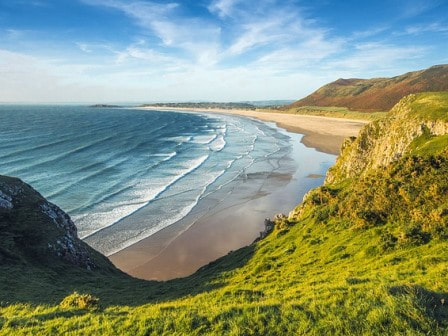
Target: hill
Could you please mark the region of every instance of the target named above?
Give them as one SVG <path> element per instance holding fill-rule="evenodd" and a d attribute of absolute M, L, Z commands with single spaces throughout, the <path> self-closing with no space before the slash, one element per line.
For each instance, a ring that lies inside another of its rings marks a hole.
<path fill-rule="evenodd" d="M 387 117 L 367 125 L 356 139 L 348 139 L 336 164 L 329 172 L 325 184 L 309 193 L 301 204 L 287 216 L 276 218 L 273 230 L 264 239 L 234 252 L 204 267 L 190 277 L 166 282 L 147 282 L 130 278 L 112 269 L 95 254 L 98 266 L 89 270 L 63 259 L 54 264 L 35 262 L 32 257 L 24 263 L 14 259 L 0 265 L 0 333 L 7 335 L 33 334 L 146 335 L 361 335 L 446 335 L 448 331 L 448 178 L 448 93 L 423 93 L 403 98 L 390 112 Z M 18 222 L 9 220 L 8 214 L 18 203 L 3 196 L 2 236 L 12 231 Z M 74 291 L 91 295 L 100 302 L 87 308 L 77 303 L 71 304 Z M 20 213 L 42 213 L 39 203 L 25 203 Z M 48 239 L 43 229 L 34 239 Z M 17 245 L 14 254 L 22 254 L 23 245 Z M 7 178 L 1 186 L 2 193 L 10 184 Z"/>
<path fill-rule="evenodd" d="M 368 112 L 387 111 L 393 107 L 400 99 L 409 94 L 423 92 L 448 91 L 448 65 L 437 65 L 424 70 L 417 71 L 390 78 L 356 79 L 358 78 L 346 79 L 339 79 L 320 88 L 316 91 L 308 96 L 283 108 L 286 110 L 296 108 L 300 108 L 317 106 L 324 107 L 343 107 L 351 110 Z"/>

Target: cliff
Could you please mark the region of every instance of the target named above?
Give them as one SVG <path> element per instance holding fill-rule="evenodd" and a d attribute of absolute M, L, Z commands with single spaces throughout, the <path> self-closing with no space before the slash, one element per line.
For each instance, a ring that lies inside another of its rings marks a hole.
<path fill-rule="evenodd" d="M 26 263 L 47 265 L 49 267 L 56 263 L 61 262 L 92 271 L 99 268 L 113 270 L 114 268 L 107 258 L 101 255 L 79 239 L 77 235 L 77 228 L 69 216 L 58 207 L 44 199 L 40 194 L 27 184 L 16 178 L 0 176 L 0 263 L 7 264 Z"/>
<path fill-rule="evenodd" d="M 290 109 L 308 106 L 345 107 L 351 110 L 360 111 L 388 111 L 402 98 L 408 94 L 424 92 L 448 91 L 448 65 L 438 65 L 427 69 L 408 73 L 399 76 L 388 78 L 358 79 L 354 78 L 350 79 L 339 79 L 320 88 L 316 91 L 308 96 L 290 105 L 288 105 L 283 109 Z"/>
<path fill-rule="evenodd" d="M 347 178 L 363 176 L 372 169 L 386 166 L 404 156 L 417 151 L 430 153 L 432 149 L 437 149 L 436 144 L 447 139 L 438 137 L 448 134 L 448 109 L 446 103 L 448 99 L 448 93 L 423 93 L 419 94 L 412 94 L 404 98 L 392 108 L 387 117 L 373 122 L 364 127 L 356 139 L 352 138 L 347 139 L 335 166 L 330 169 L 327 175 L 326 182 L 331 183 Z M 421 145 L 430 141 L 424 147 Z"/>

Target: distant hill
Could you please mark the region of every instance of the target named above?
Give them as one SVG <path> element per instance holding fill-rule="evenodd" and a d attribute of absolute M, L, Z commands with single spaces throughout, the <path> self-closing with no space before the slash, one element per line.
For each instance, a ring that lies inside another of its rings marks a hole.
<path fill-rule="evenodd" d="M 165 108 L 163 107 L 172 108 L 184 108 L 207 109 L 235 109 L 254 110 L 258 108 L 277 108 L 294 102 L 290 100 L 267 100 L 263 101 L 253 101 L 231 102 L 175 102 L 155 103 L 143 104 L 139 107 L 156 107 Z"/>
<path fill-rule="evenodd" d="M 339 79 L 331 83 L 325 85 L 310 95 L 292 104 L 286 106 L 284 109 L 294 108 L 308 106 L 328 106 L 345 107 L 351 110 L 362 111 L 386 111 L 392 108 L 400 99 L 409 94 L 414 93 L 444 91 L 448 91 L 448 65 L 437 65 L 427 69 L 408 73 L 398 76 L 390 78 L 356 79 L 358 78 L 346 79 Z"/>

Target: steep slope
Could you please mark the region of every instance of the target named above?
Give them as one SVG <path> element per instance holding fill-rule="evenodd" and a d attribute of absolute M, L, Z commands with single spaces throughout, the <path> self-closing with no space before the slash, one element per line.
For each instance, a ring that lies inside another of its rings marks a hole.
<path fill-rule="evenodd" d="M 357 138 L 347 139 L 341 154 L 335 166 L 331 168 L 327 176 L 327 182 L 334 182 L 346 178 L 351 178 L 366 174 L 372 169 L 388 165 L 401 157 L 411 153 L 418 147 L 426 143 L 426 151 L 430 152 L 439 148 L 435 145 L 446 138 L 436 138 L 436 137 L 448 134 L 448 107 L 446 103 L 448 99 L 448 92 L 444 93 L 430 93 L 412 94 L 402 99 L 389 113 L 387 117 L 370 123 L 360 133 Z"/>
<path fill-rule="evenodd" d="M 23 263 L 40 264 L 48 264 L 64 262 L 88 270 L 92 270 L 100 268 L 111 271 L 115 269 L 109 260 L 80 240 L 77 235 L 77 228 L 68 215 L 55 205 L 47 201 L 37 192 L 21 180 L 0 175 L 0 262 L 7 264 Z"/>
<path fill-rule="evenodd" d="M 14 292 L 14 300 L 7 300 L 8 291 L 30 285 L 24 277 L 11 280 L 12 265 L 5 269 L 0 263 L 0 333 L 13 335 L 24 334 L 155 335 L 222 334 L 239 335 L 446 335 L 448 331 L 448 180 L 448 134 L 445 130 L 448 113 L 448 97 L 446 93 L 426 93 L 404 98 L 393 110 L 387 120 L 365 127 L 357 139 L 347 142 L 341 157 L 329 174 L 325 185 L 310 192 L 301 204 L 287 217 L 279 217 L 272 232 L 263 240 L 234 252 L 204 267 L 191 277 L 162 283 L 146 282 L 126 278 L 113 274 L 101 278 L 94 272 L 75 266 L 65 270 L 72 282 L 58 282 L 50 286 L 45 275 L 37 274 L 39 281 L 27 296 L 34 300 L 18 299 Z M 100 307 L 93 310 L 64 307 L 56 303 L 75 289 L 99 297 Z M 33 299 L 43 290 L 48 298 L 40 303 Z M 379 148 L 384 148 L 384 159 Z"/>
<path fill-rule="evenodd" d="M 309 106 L 326 106 L 345 107 L 357 111 L 386 111 L 392 108 L 400 99 L 409 94 L 414 93 L 425 92 L 448 91 L 448 65 L 437 65 L 425 70 L 411 72 L 398 76 L 390 78 L 356 79 L 339 79 L 322 87 L 310 95 L 284 108 L 287 109 Z"/>

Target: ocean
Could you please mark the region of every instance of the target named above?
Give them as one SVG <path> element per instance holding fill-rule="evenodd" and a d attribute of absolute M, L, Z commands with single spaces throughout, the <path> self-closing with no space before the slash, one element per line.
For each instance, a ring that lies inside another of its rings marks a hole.
<path fill-rule="evenodd" d="M 287 159 L 292 149 L 291 138 L 277 128 L 262 122 L 242 117 L 214 114 L 108 108 L 93 108 L 82 106 L 34 106 L 2 105 L 0 109 L 0 174 L 19 177 L 39 191 L 42 195 L 68 213 L 76 223 L 80 237 L 104 254 L 111 255 L 181 220 L 194 211 L 198 202 L 217 204 L 237 187 L 246 188 L 239 183 L 252 176 L 266 176 L 274 172 L 291 173 L 296 169 Z"/>

